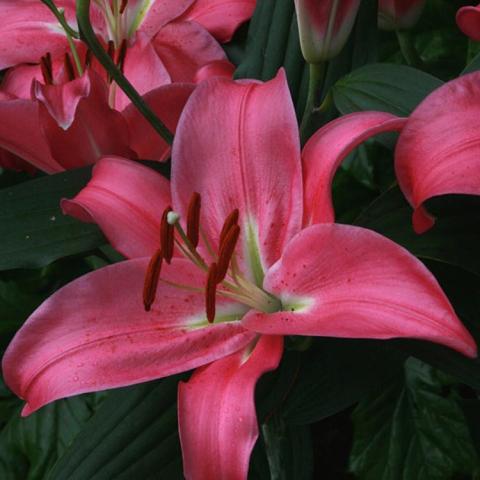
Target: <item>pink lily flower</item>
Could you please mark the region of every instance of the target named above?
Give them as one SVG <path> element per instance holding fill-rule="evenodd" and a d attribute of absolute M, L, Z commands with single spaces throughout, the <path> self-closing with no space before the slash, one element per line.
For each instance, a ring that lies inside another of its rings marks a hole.
<path fill-rule="evenodd" d="M 327 149 L 328 145 L 324 142 L 324 133 L 333 128 L 346 134 L 356 135 L 359 142 L 383 132 L 395 131 L 401 132 L 395 149 L 395 169 L 400 188 L 413 208 L 413 228 L 418 233 L 423 233 L 434 225 L 435 219 L 423 206 L 424 202 L 433 197 L 448 194 L 457 194 L 480 195 L 480 138 L 475 119 L 480 115 L 480 103 L 474 99 L 480 98 L 480 73 L 476 72 L 455 79 L 438 88 L 423 100 L 406 120 L 383 112 L 362 112 L 344 116 L 326 126 L 314 135 L 307 145 L 305 151 L 313 147 Z M 317 205 L 309 216 L 316 222 L 334 222 L 334 214 L 331 196 L 331 184 L 334 172 L 341 162 L 339 158 L 330 155 L 320 161 L 313 158 L 311 165 L 305 166 L 315 172 L 315 180 L 306 183 L 306 192 L 311 204 Z"/>
<path fill-rule="evenodd" d="M 238 26 L 250 18 L 255 7 L 255 0 L 100 0 L 91 7 L 92 25 L 115 59 L 122 57 L 123 72 L 140 94 L 173 82 L 193 83 L 197 70 L 210 62 L 227 61 L 224 51 L 212 34 L 222 41 L 229 40 Z M 13 3 L 9 0 L 0 0 L 0 14 L 3 20 L 0 26 L 0 70 L 27 62 L 38 62 L 42 56 L 50 52 L 53 58 L 62 57 L 69 48 L 65 34 L 49 9 L 37 0 L 21 0 Z M 62 0 L 56 4 L 64 9 L 66 17 L 72 27 L 76 29 L 75 0 Z M 120 111 L 130 104 L 129 98 L 119 89 L 114 96 L 113 106 Z M 30 87 L 31 79 L 26 78 L 25 90 Z"/>
<path fill-rule="evenodd" d="M 334 127 L 317 132 L 317 140 L 301 154 L 297 122 L 283 71 L 272 82 L 236 82 L 220 78 L 203 81 L 191 96 L 181 116 L 173 148 L 171 182 L 142 165 L 117 157 L 106 157 L 96 165 L 91 182 L 72 200 L 63 201 L 64 211 L 83 220 L 98 223 L 116 249 L 130 259 L 95 271 L 60 289 L 34 312 L 12 341 L 3 359 L 4 378 L 9 387 L 27 402 L 22 414 L 27 415 L 53 400 L 72 395 L 138 383 L 196 368 L 189 381 L 178 386 L 179 426 L 186 479 L 247 478 L 249 458 L 258 434 L 254 400 L 255 383 L 262 374 L 277 367 L 283 352 L 283 335 L 309 335 L 380 339 L 410 337 L 441 343 L 472 357 L 476 355 L 475 343 L 456 315 L 437 282 L 423 264 L 397 244 L 369 230 L 346 225 L 320 224 L 305 220 L 315 209 L 307 186 L 317 176 L 311 165 L 319 159 L 344 158 L 363 135 Z"/>
<path fill-rule="evenodd" d="M 459 9 L 456 16 L 456 21 L 458 26 L 463 33 L 475 41 L 480 41 L 480 3 L 476 6 L 466 6 Z"/>
<path fill-rule="evenodd" d="M 47 173 L 54 173 L 93 164 L 104 155 L 119 155 L 161 161 L 168 159 L 170 147 L 152 128 L 133 105 L 129 105 L 121 113 L 111 108 L 109 90 L 107 84 L 96 71 L 86 67 L 83 74 L 77 78 L 74 67 L 67 54 L 64 62 L 52 62 L 49 55 L 42 58 L 42 67 L 32 66 L 19 67 L 8 72 L 3 83 L 3 96 L 0 100 L 0 146 L 6 153 L 0 157 L 0 166 L 7 167 L 25 168 L 25 162 Z M 175 83 L 156 88 L 144 95 L 144 99 L 169 128 L 174 132 L 182 109 L 194 88 L 193 84 Z M 23 79 L 34 75 L 29 97 L 24 98 Z M 18 156 L 19 160 L 12 161 L 11 155 Z"/>
<path fill-rule="evenodd" d="M 425 0 L 378 0 L 378 27 L 384 30 L 403 30 L 411 28 L 416 24 L 421 14 L 425 4 Z"/>
<path fill-rule="evenodd" d="M 308 63 L 315 64 L 328 60 L 336 56 L 344 46 L 352 29 L 358 10 L 360 4 L 360 0 L 328 0 L 324 1 L 312 0 L 295 0 L 295 4 L 299 28 L 301 47 L 303 55 Z"/>

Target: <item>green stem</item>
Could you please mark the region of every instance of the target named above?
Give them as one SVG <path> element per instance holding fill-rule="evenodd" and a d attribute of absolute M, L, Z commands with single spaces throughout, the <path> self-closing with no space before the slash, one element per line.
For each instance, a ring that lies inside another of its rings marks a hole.
<path fill-rule="evenodd" d="M 300 127 L 300 135 L 302 139 L 302 143 L 306 139 L 307 131 L 311 116 L 314 111 L 319 89 L 323 81 L 326 69 L 326 62 L 321 62 L 323 63 L 309 65 L 309 81 L 307 99 L 305 108 Z"/>
<path fill-rule="evenodd" d="M 80 38 L 79 33 L 72 29 L 68 24 L 65 18 L 64 12 L 59 10 L 53 2 L 52 0 L 41 0 L 52 12 L 55 16 L 65 31 L 70 37 L 78 39 Z"/>
<path fill-rule="evenodd" d="M 77 70 L 79 76 L 83 76 L 83 68 L 76 48 L 75 44 L 71 35 L 66 30 L 66 34 L 69 45 Z"/>
<path fill-rule="evenodd" d="M 77 20 L 79 27 L 82 40 L 86 43 L 95 56 L 107 71 L 111 77 L 125 93 L 140 112 L 162 138 L 170 145 L 173 143 L 173 135 L 160 119 L 151 110 L 128 80 L 116 66 L 108 54 L 103 48 L 96 36 L 91 25 L 89 16 L 90 0 L 77 0 L 76 4 Z"/>
<path fill-rule="evenodd" d="M 400 49 L 401 52 L 407 64 L 415 68 L 423 68 L 424 64 L 415 47 L 413 39 L 411 33 L 407 31 L 402 31 L 396 30 L 396 34 Z"/>

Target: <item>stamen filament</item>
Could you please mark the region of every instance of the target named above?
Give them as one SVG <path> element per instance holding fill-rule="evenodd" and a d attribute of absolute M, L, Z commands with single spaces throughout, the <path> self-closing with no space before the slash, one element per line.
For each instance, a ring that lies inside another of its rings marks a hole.
<path fill-rule="evenodd" d="M 46 85 L 53 85 L 53 75 L 51 58 L 51 54 L 48 52 L 46 55 L 41 57 L 40 66 L 43 78 Z"/>
<path fill-rule="evenodd" d="M 192 255 L 193 256 L 194 256 L 198 263 L 204 270 L 208 270 L 208 266 L 205 261 L 196 250 L 191 243 L 184 231 L 179 222 L 175 222 L 175 227 L 178 233 Z"/>

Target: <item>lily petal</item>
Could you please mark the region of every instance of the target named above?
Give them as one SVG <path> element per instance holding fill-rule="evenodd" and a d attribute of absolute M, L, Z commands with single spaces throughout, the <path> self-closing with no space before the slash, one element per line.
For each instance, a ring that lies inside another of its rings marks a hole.
<path fill-rule="evenodd" d="M 4 1 L 0 2 L 0 17 L 2 21 L 0 25 L 0 70 L 22 63 L 36 63 L 45 53 L 50 52 L 54 57 L 63 52 L 68 47 L 67 38 L 62 28 L 50 10 L 44 5 L 36 0 Z M 61 1 L 57 6 L 65 8 L 65 13 L 68 19 L 74 18 L 74 8 L 70 8 Z"/>
<path fill-rule="evenodd" d="M 116 157 L 104 157 L 95 166 L 92 178 L 85 188 L 72 200 L 62 200 L 61 205 L 64 213 L 86 222 L 97 223 L 108 239 L 112 246 L 128 258 L 151 256 L 159 246 L 160 222 L 163 210 L 171 203 L 169 181 L 149 168 L 132 161 Z"/>
<path fill-rule="evenodd" d="M 180 382 L 178 396 L 179 428 L 183 454 L 184 474 L 187 479 L 209 480 L 213 478 L 235 480 L 243 480 L 247 478 L 250 455 L 258 435 L 258 428 L 254 400 L 255 385 L 260 376 L 266 372 L 277 368 L 283 352 L 283 339 L 277 336 L 261 336 L 252 353 L 242 351 L 203 367 L 195 372 L 187 383 Z"/>
<path fill-rule="evenodd" d="M 136 89 L 138 93 L 142 95 L 156 88 L 170 83 L 170 76 L 166 68 L 158 56 L 149 39 L 142 32 L 138 32 L 135 42 L 131 47 L 127 48 L 124 66 L 124 74 Z M 127 106 L 131 104 L 130 100 L 122 90 L 118 87 L 116 91 L 115 100 L 115 106 L 117 110 L 121 111 Z"/>
<path fill-rule="evenodd" d="M 39 65 L 19 65 L 6 71 L 1 84 L 1 91 L 9 94 L 16 98 L 31 99 L 32 80 L 42 81 L 43 79 L 40 67 Z"/>
<path fill-rule="evenodd" d="M 151 38 L 164 26 L 178 17 L 186 11 L 192 4 L 196 0 L 130 0 L 126 12 L 128 19 L 128 24 L 133 25 L 140 20 L 139 27 L 139 31 Z"/>
<path fill-rule="evenodd" d="M 415 210 L 414 217 L 414 227 L 417 233 L 421 233 L 433 225 L 433 217 L 429 217 L 422 207 L 423 202 L 432 197 L 447 194 L 463 194 L 480 195 L 480 134 L 476 124 L 480 111 L 480 73 L 476 72 L 458 78 L 443 85 L 427 97 L 412 113 L 398 140 L 395 155 L 395 168 L 400 187 L 408 200 Z"/>
<path fill-rule="evenodd" d="M 176 21 L 170 23 L 161 29 L 154 39 L 153 44 L 158 55 L 167 69 L 173 82 L 182 82 L 193 83 L 196 71 L 204 65 L 217 60 L 226 60 L 225 53 L 218 43 L 209 33 L 206 29 L 194 22 L 182 21 Z"/>
<path fill-rule="evenodd" d="M 105 155 L 119 155 L 129 157 L 134 155 L 129 147 L 128 126 L 120 113 L 110 108 L 108 104 L 106 86 L 103 80 L 93 71 L 89 71 L 90 89 L 88 96 L 80 99 L 76 108 L 74 120 L 68 129 L 64 130 L 51 115 L 43 105 L 40 106 L 40 122 L 54 158 L 66 169 L 76 168 L 92 164 Z"/>
<path fill-rule="evenodd" d="M 456 15 L 456 21 L 458 26 L 463 33 L 475 41 L 480 41 L 480 4 L 476 6 L 466 6 L 459 9 Z"/>
<path fill-rule="evenodd" d="M 334 212 L 331 194 L 333 178 L 337 169 L 348 154 L 361 143 L 371 137 L 383 132 L 400 131 L 406 123 L 407 119 L 397 117 L 391 114 L 383 112 L 360 112 L 343 116 L 327 124 L 316 132 L 309 140 L 303 149 L 302 156 L 304 184 L 304 225 L 334 222 Z"/>
<path fill-rule="evenodd" d="M 295 335 L 313 335 L 352 338 L 366 338 L 385 339 L 397 337 L 415 338 L 440 343 L 471 357 L 476 356 L 476 346 L 474 340 L 460 321 L 436 280 L 423 264 L 406 250 L 390 240 L 370 230 L 346 225 L 322 224 L 306 228 L 290 242 L 282 258 L 266 273 L 264 288 L 281 299 L 284 311 L 271 314 L 249 312 L 242 323 L 248 328 L 260 333 Z"/>
<path fill-rule="evenodd" d="M 228 355 L 246 346 L 256 336 L 244 329 L 236 319 L 243 314 L 244 308 L 227 301 L 217 303 L 219 313 L 233 320 L 209 325 L 206 319 L 203 293 L 189 292 L 161 283 L 158 289 L 159 302 L 148 313 L 144 311 L 142 301 L 143 282 L 149 259 L 143 258 L 119 263 L 97 270 L 78 279 L 58 291 L 37 309 L 18 332 L 6 351 L 2 364 L 5 381 L 16 394 L 27 401 L 22 415 L 27 415 L 53 400 L 81 393 L 135 384 L 192 369 Z M 204 274 L 196 270 L 190 262 L 178 259 L 173 266 L 166 265 L 162 272 L 162 279 L 199 286 L 204 284 Z"/>
<path fill-rule="evenodd" d="M 195 75 L 195 83 L 199 83 L 202 81 L 215 76 L 226 77 L 224 78 L 232 79 L 235 71 L 235 67 L 232 63 L 227 60 L 218 60 L 205 65 L 198 70 Z"/>
<path fill-rule="evenodd" d="M 38 168 L 48 173 L 54 173 L 63 171 L 64 167 L 57 162 L 52 156 L 46 139 L 39 127 L 39 117 L 38 104 L 34 101 L 22 99 L 0 100 L 0 147 L 14 154 Z"/>
<path fill-rule="evenodd" d="M 73 80 L 61 85 L 44 85 L 38 81 L 34 80 L 32 86 L 32 96 L 42 103 L 59 126 L 64 130 L 70 127 L 74 120 L 78 105 L 81 100 L 89 96 L 91 86 L 88 74 L 85 74 L 81 77 Z"/>
<path fill-rule="evenodd" d="M 139 158 L 162 161 L 166 161 L 170 153 L 170 147 L 159 135 L 145 119 L 135 106 L 131 104 L 123 110 L 122 114 L 128 125 L 130 136 L 130 147 L 135 151 Z M 157 88 L 144 95 L 143 99 L 153 111 L 172 132 L 175 132 L 179 119 L 181 113 L 188 99 L 196 86 L 192 84 L 175 83 Z"/>
<path fill-rule="evenodd" d="M 185 218 L 191 194 L 198 191 L 202 198 L 201 226 L 215 249 L 225 218 L 237 207 L 240 213 L 241 243 L 240 255 L 249 260 L 246 273 L 250 273 L 260 284 L 263 270 L 278 259 L 287 241 L 299 231 L 302 215 L 302 196 L 300 152 L 297 123 L 284 72 L 280 71 L 276 78 L 263 84 L 258 82 L 236 82 L 221 78 L 215 78 L 202 82 L 191 96 L 180 119 L 172 151 L 172 194 L 174 206 Z"/>
<path fill-rule="evenodd" d="M 194 21 L 205 27 L 217 40 L 223 43 L 229 41 L 238 27 L 244 22 L 250 19 L 256 7 L 256 0 L 196 0 L 192 6 L 182 17 L 183 19 Z"/>

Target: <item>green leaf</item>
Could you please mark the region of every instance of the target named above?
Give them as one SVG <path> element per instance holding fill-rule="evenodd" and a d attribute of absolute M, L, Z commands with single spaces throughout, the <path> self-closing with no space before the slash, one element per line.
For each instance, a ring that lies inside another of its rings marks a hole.
<path fill-rule="evenodd" d="M 354 441 L 350 462 L 351 470 L 362 480 L 403 480 L 407 479 L 428 480 L 449 480 L 456 474 L 472 474 L 478 461 L 458 399 L 451 387 L 452 381 L 429 366 L 415 359 L 409 359 L 405 364 L 403 379 L 397 378 L 361 402 L 353 414 L 354 430 Z"/>
<path fill-rule="evenodd" d="M 73 218 L 62 214 L 59 203 L 62 198 L 74 196 L 89 180 L 91 173 L 91 166 L 50 176 L 46 176 L 11 187 L 0 190 L 0 270 L 19 268 L 34 268 L 44 266 L 59 258 L 88 251 L 106 243 L 104 237 L 95 225 L 80 222 Z"/>
<path fill-rule="evenodd" d="M 426 265 L 435 276 L 452 304 L 455 311 L 461 320 L 466 326 L 479 345 L 480 343 L 480 277 L 457 267 L 440 262 L 427 261 Z M 460 381 L 480 391 L 480 358 L 471 359 L 451 349 L 434 343 L 409 340 L 398 340 L 392 342 L 404 351 L 455 377 Z"/>
<path fill-rule="evenodd" d="M 294 480 L 298 479 L 307 480 L 313 478 L 313 455 L 310 431 L 309 427 L 305 426 L 295 426 L 287 425 L 281 417 L 273 416 L 266 424 L 262 425 L 262 440 L 265 445 L 270 472 L 270 478 L 273 480 Z"/>
<path fill-rule="evenodd" d="M 20 417 L 20 409 L 16 410 L 7 424 L 0 434 L 0 479 L 5 480 L 16 480 L 45 479 L 48 471 L 71 443 L 86 422 L 91 416 L 94 405 L 93 396 L 84 396 L 58 401 L 45 407 L 26 418 Z"/>
<path fill-rule="evenodd" d="M 437 218 L 435 227 L 420 236 L 413 231 L 411 217 L 413 211 L 406 201 L 398 187 L 394 187 L 380 196 L 365 209 L 355 221 L 356 224 L 376 231 L 402 245 L 419 258 L 427 260 L 434 260 L 462 267 L 466 270 L 480 275 L 480 253 L 478 247 L 480 240 L 480 216 L 477 209 L 475 213 L 475 205 L 471 208 L 463 202 L 455 209 L 439 208 L 439 202 L 443 202 L 445 206 L 452 204 L 454 199 L 447 198 L 436 200 L 436 209 L 440 215 Z"/>
<path fill-rule="evenodd" d="M 256 9 L 249 26 L 245 56 L 235 72 L 235 78 L 256 78 L 262 80 L 268 80 L 274 77 L 281 66 L 285 67 L 290 88 L 293 98 L 296 99 L 301 86 L 303 77 L 306 70 L 305 65 L 300 49 L 298 29 L 294 12 L 294 3 L 290 0 L 258 0 Z"/>
<path fill-rule="evenodd" d="M 341 113 L 345 114 L 359 111 L 374 110 L 385 111 L 400 116 L 408 116 L 419 103 L 430 93 L 444 83 L 439 79 L 419 70 L 406 66 L 390 64 L 371 64 L 358 69 L 339 80 L 332 89 L 333 98 L 336 106 Z"/>
<path fill-rule="evenodd" d="M 88 423 L 59 461 L 48 477 L 51 480 L 116 480 L 136 478 L 147 479 L 167 478 L 172 479 L 182 479 L 181 455 L 177 427 L 176 401 L 179 376 L 174 376 L 159 381 L 151 382 L 109 392 L 107 397 Z"/>
<path fill-rule="evenodd" d="M 387 342 L 343 339 L 314 339 L 314 345 L 305 355 L 297 377 L 297 381 L 293 386 L 282 409 L 282 413 L 288 424 L 303 424 L 312 423 L 334 414 L 352 405 L 369 392 L 378 382 L 395 374 L 395 369 L 400 368 L 405 355 L 394 349 L 389 349 Z"/>
<path fill-rule="evenodd" d="M 465 68 L 462 72 L 462 74 L 466 74 L 474 72 L 478 70 L 480 70 L 480 53 L 478 53 Z"/>

